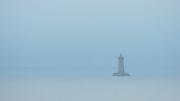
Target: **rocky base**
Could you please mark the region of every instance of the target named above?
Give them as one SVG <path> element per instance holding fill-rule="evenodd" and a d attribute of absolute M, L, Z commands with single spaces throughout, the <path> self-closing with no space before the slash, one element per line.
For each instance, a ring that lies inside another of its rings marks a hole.
<path fill-rule="evenodd" d="M 131 76 L 127 73 L 113 73 L 112 76 Z"/>

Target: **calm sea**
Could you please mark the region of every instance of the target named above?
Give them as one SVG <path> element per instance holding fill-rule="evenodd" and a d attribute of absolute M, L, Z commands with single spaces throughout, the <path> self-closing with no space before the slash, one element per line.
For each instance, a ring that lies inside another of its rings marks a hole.
<path fill-rule="evenodd" d="M 84 68 L 66 68 L 57 69 L 59 68 L 50 69 L 0 69 L 0 101 L 180 101 L 180 72 L 178 68 L 169 68 L 127 68 L 126 71 L 132 76 L 124 77 L 113 77 L 112 73 L 116 72 L 116 67 L 115 69 L 105 68 L 94 68 L 90 69 Z"/>

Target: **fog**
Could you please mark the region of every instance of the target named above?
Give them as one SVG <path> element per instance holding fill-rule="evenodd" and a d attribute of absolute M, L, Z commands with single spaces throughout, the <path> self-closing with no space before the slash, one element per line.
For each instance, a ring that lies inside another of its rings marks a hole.
<path fill-rule="evenodd" d="M 179 1 L 175 0 L 147 0 L 149 1 L 138 0 L 134 1 L 130 0 L 112 0 L 114 1 L 106 0 L 95 0 L 87 1 L 79 0 L 75 1 L 71 0 L 47 0 L 43 1 L 39 0 L 12 0 L 14 1 L 1 0 L 0 3 L 0 45 L 1 49 L 0 52 L 0 66 L 8 68 L 40 67 L 71 67 L 75 66 L 79 67 L 109 67 L 116 66 L 117 58 L 121 52 L 125 56 L 126 62 L 126 66 L 142 66 L 140 67 L 149 66 L 179 66 L 180 64 L 179 60 L 180 54 L 179 55 L 180 48 L 178 47 L 179 43 L 180 33 L 179 27 L 180 21 L 179 17 L 180 15 Z"/>
<path fill-rule="evenodd" d="M 180 89 L 179 73 L 180 69 L 180 39 L 180 9 L 179 5 L 180 1 L 176 0 L 101 0 L 52 0 L 0 0 L 0 88 L 0 99 L 4 101 L 73 101 L 77 101 L 81 100 L 90 101 L 133 101 L 179 101 L 180 97 L 178 96 Z M 117 72 L 118 56 L 122 53 L 124 57 L 125 71 L 131 75 L 130 77 L 112 77 L 112 73 Z"/>

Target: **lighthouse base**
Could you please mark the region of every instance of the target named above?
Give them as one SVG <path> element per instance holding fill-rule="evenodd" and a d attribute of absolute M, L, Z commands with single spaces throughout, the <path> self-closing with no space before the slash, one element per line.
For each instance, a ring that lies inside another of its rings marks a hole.
<path fill-rule="evenodd" d="M 131 76 L 127 73 L 113 73 L 112 76 Z"/>

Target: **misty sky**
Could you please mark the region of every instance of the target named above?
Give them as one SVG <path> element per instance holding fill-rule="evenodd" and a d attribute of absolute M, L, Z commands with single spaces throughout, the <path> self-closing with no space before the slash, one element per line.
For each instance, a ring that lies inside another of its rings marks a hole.
<path fill-rule="evenodd" d="M 117 57 L 121 52 L 125 58 L 125 66 L 134 67 L 140 66 L 141 67 L 176 67 L 180 66 L 180 11 L 180 0 L 0 0 L 0 68 L 17 67 L 72 67 L 117 67 Z"/>

